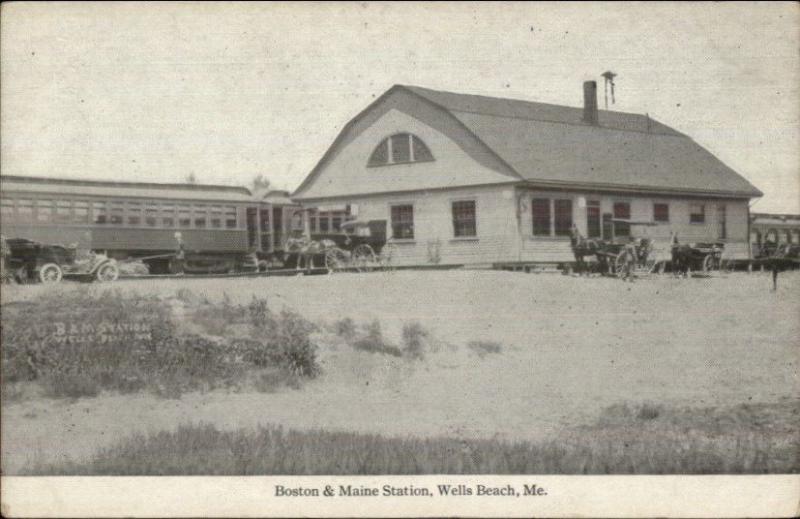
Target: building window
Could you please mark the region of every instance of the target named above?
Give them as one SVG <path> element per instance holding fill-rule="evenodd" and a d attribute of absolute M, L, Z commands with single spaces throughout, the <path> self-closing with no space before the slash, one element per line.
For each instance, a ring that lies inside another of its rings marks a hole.
<path fill-rule="evenodd" d="M 318 217 L 318 230 L 322 233 L 329 232 L 329 216 L 325 213 L 320 213 Z"/>
<path fill-rule="evenodd" d="M 654 203 L 653 208 L 654 222 L 663 223 L 669 223 L 669 205 L 665 203 Z"/>
<path fill-rule="evenodd" d="M 89 223 L 89 203 L 85 201 L 75 201 L 73 208 L 73 222 L 81 224 L 85 224 Z"/>
<path fill-rule="evenodd" d="M 233 229 L 237 228 L 237 212 L 236 207 L 230 206 L 225 207 L 225 216 L 226 228 Z"/>
<path fill-rule="evenodd" d="M 332 231 L 339 232 L 341 231 L 342 217 L 341 213 L 337 213 L 337 215 L 336 216 L 332 216 L 331 221 L 331 225 Z"/>
<path fill-rule="evenodd" d="M 690 223 L 699 224 L 705 223 L 705 205 L 700 203 L 690 203 L 689 210 L 690 208 Z"/>
<path fill-rule="evenodd" d="M 456 201 L 452 203 L 452 210 L 454 237 L 475 237 L 477 233 L 476 230 L 476 204 L 473 199 L 468 201 Z"/>
<path fill-rule="evenodd" d="M 396 239 L 414 239 L 414 224 L 413 205 L 397 205 L 391 207 L 391 213 L 392 237 Z"/>
<path fill-rule="evenodd" d="M 102 225 L 108 223 L 108 215 L 107 206 L 105 202 L 93 202 L 92 204 L 93 220 L 95 224 Z"/>
<path fill-rule="evenodd" d="M 532 209 L 532 214 L 533 236 L 551 236 L 550 199 L 546 198 L 534 198 L 531 205 Z"/>
<path fill-rule="evenodd" d="M 53 209 L 53 202 L 49 200 L 38 200 L 36 203 L 37 217 L 37 221 L 42 222 L 48 222 L 52 221 Z"/>
<path fill-rule="evenodd" d="M 600 201 L 594 200 L 589 200 L 587 203 L 587 233 L 589 238 L 597 238 L 601 237 L 601 208 Z"/>
<path fill-rule="evenodd" d="M 630 224 L 629 222 L 631 213 L 630 208 L 630 202 L 615 202 L 613 205 L 613 216 L 615 220 L 624 220 L 622 221 L 614 221 L 614 236 L 630 236 Z"/>
<path fill-rule="evenodd" d="M 433 161 L 434 158 L 430 150 L 424 142 L 416 136 L 406 133 L 398 133 L 387 138 L 380 142 L 373 151 L 369 158 L 367 165 L 371 167 L 378 166 L 418 162 Z"/>
<path fill-rule="evenodd" d="M 570 236 L 573 222 L 572 217 L 572 200 L 568 199 L 556 199 L 554 202 L 554 230 L 556 236 Z"/>
<path fill-rule="evenodd" d="M 726 206 L 723 204 L 717 204 L 717 233 L 719 239 L 727 239 L 727 223 Z M 787 235 L 788 237 L 788 230 Z"/>

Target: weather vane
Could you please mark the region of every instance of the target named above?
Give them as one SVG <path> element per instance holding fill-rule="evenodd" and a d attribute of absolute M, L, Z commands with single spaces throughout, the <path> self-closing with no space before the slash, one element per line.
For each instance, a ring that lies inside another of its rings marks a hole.
<path fill-rule="evenodd" d="M 605 80 L 604 84 L 605 98 L 605 108 L 608 109 L 608 95 L 609 85 L 610 85 L 612 104 L 615 104 L 615 99 L 614 90 L 615 86 L 614 79 L 617 75 L 611 71 L 607 71 L 602 74 Z"/>

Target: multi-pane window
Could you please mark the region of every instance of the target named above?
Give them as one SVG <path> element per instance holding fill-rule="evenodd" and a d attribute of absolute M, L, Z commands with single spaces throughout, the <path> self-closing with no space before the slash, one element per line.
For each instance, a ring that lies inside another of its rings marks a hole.
<path fill-rule="evenodd" d="M 322 213 L 319 217 L 318 222 L 319 228 L 319 232 L 328 232 L 329 230 L 329 218 L 326 214 L 322 215 Z"/>
<path fill-rule="evenodd" d="M 598 238 L 602 236 L 601 217 L 601 208 L 600 201 L 596 200 L 589 200 L 587 203 L 587 233 L 589 238 Z"/>
<path fill-rule="evenodd" d="M 723 204 L 717 204 L 717 221 L 718 239 L 727 239 L 727 221 L 726 206 Z M 789 243 L 791 243 L 789 233 L 790 232 L 786 230 L 787 238 L 789 238 Z"/>
<path fill-rule="evenodd" d="M 195 228 L 205 228 L 207 225 L 207 208 L 204 206 L 194 206 L 194 224 Z"/>
<path fill-rule="evenodd" d="M 653 209 L 654 221 L 660 223 L 669 223 L 669 205 L 666 203 L 653 203 Z"/>
<path fill-rule="evenodd" d="M 568 199 L 556 199 L 554 202 L 554 230 L 556 236 L 570 236 L 573 222 L 572 217 L 572 200 Z"/>
<path fill-rule="evenodd" d="M 0 201 L 0 214 L 4 217 L 11 217 L 14 212 L 14 207 L 13 200 L 8 198 L 2 198 Z"/>
<path fill-rule="evenodd" d="M 532 214 L 533 236 L 551 236 L 550 198 L 533 198 L 531 204 Z"/>
<path fill-rule="evenodd" d="M 613 204 L 613 216 L 615 220 L 626 220 L 624 221 L 614 221 L 614 232 L 615 236 L 630 236 L 630 223 L 629 223 L 631 212 L 629 202 L 620 201 Z"/>
<path fill-rule="evenodd" d="M 191 227 L 191 207 L 187 205 L 179 205 L 177 209 L 178 215 L 178 223 L 180 227 L 186 228 Z"/>
<path fill-rule="evenodd" d="M 142 223 L 142 207 L 141 203 L 137 202 L 128 202 L 128 212 L 127 219 L 128 225 L 133 226 L 140 226 Z"/>
<path fill-rule="evenodd" d="M 93 221 L 96 224 L 102 225 L 108 223 L 108 213 L 107 206 L 106 202 L 92 202 Z"/>
<path fill-rule="evenodd" d="M 171 228 L 175 226 L 176 220 L 176 209 L 174 205 L 168 204 L 162 204 L 160 207 L 162 227 Z"/>
<path fill-rule="evenodd" d="M 34 212 L 33 209 L 34 205 L 32 200 L 26 199 L 21 199 L 17 201 L 17 214 L 21 221 L 32 221 Z"/>
<path fill-rule="evenodd" d="M 158 224 L 158 206 L 151 204 L 147 204 L 145 207 L 145 224 L 149 227 L 156 227 Z"/>
<path fill-rule="evenodd" d="M 67 223 L 71 221 L 71 202 L 64 200 L 57 200 L 55 203 L 55 221 L 63 223 Z"/>
<path fill-rule="evenodd" d="M 409 204 L 410 205 L 396 205 L 391 207 L 391 215 L 392 237 L 396 239 L 414 239 L 414 223 L 413 206 Z"/>
<path fill-rule="evenodd" d="M 119 225 L 123 224 L 124 204 L 123 202 L 110 202 L 110 223 L 115 225 Z"/>
<path fill-rule="evenodd" d="M 430 150 L 424 142 L 416 136 L 406 133 L 398 133 L 387 138 L 380 142 L 373 151 L 368 160 L 368 166 L 377 166 L 415 162 L 432 161 L 434 158 Z"/>
<path fill-rule="evenodd" d="M 331 230 L 337 232 L 341 230 L 342 218 L 343 217 L 339 214 L 336 216 L 332 216 L 331 219 Z"/>
<path fill-rule="evenodd" d="M 85 201 L 75 201 L 73 205 L 73 222 L 83 224 L 89 223 L 89 202 Z"/>
<path fill-rule="evenodd" d="M 690 223 L 700 224 L 705 222 L 705 205 L 701 203 L 690 203 L 689 207 L 690 211 Z"/>
<path fill-rule="evenodd" d="M 452 210 L 454 237 L 472 237 L 476 236 L 476 204 L 474 200 L 456 201 L 452 203 Z"/>
<path fill-rule="evenodd" d="M 226 228 L 232 229 L 237 228 L 237 212 L 236 207 L 232 206 L 226 206 L 225 211 L 225 216 Z"/>
<path fill-rule="evenodd" d="M 37 200 L 36 203 L 37 217 L 37 221 L 42 222 L 48 222 L 52 221 L 53 217 L 53 201 L 49 200 Z"/>
<path fill-rule="evenodd" d="M 210 227 L 215 228 L 222 228 L 222 208 L 219 206 L 213 206 L 210 210 Z M 262 211 L 262 215 L 269 213 L 265 211 Z"/>

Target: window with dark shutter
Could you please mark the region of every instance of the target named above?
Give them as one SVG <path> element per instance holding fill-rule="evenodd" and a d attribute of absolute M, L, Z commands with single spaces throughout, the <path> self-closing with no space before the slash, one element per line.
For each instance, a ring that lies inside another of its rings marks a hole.
<path fill-rule="evenodd" d="M 654 221 L 661 223 L 669 223 L 669 205 L 665 203 L 654 203 L 653 207 Z"/>
<path fill-rule="evenodd" d="M 568 199 L 556 199 L 554 202 L 554 214 L 555 212 L 554 230 L 556 236 L 570 236 L 573 222 L 572 217 L 572 200 Z"/>
<path fill-rule="evenodd" d="M 630 202 L 615 202 L 613 206 L 613 213 L 614 219 L 626 220 L 630 220 Z M 630 236 L 630 225 L 629 221 L 614 221 L 614 232 L 615 236 Z"/>

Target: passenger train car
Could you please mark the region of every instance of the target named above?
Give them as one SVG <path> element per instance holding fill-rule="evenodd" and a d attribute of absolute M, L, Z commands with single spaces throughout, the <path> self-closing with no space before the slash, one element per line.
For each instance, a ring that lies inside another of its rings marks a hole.
<path fill-rule="evenodd" d="M 173 269 L 175 253 L 182 246 L 185 255 L 184 268 L 186 272 L 222 272 L 255 270 L 269 260 L 283 257 L 286 240 L 294 227 L 302 229 L 303 219 L 294 217 L 299 209 L 283 191 L 271 191 L 258 200 L 247 188 L 213 185 L 74 180 L 3 175 L 0 179 L 0 228 L 5 238 L 22 238 L 49 244 L 71 245 L 105 254 L 118 260 L 139 259 L 145 262 L 152 274 L 167 273 Z"/>
<path fill-rule="evenodd" d="M 752 213 L 750 219 L 750 226 L 752 257 L 756 258 L 771 255 L 779 246 L 788 245 L 794 247 L 800 247 L 800 215 L 786 214 Z"/>

